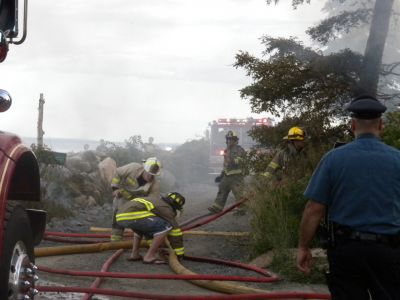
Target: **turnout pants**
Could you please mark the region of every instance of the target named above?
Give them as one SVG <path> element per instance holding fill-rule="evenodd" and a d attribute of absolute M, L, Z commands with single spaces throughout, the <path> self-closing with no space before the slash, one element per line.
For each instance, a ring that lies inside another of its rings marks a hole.
<path fill-rule="evenodd" d="M 357 240 L 351 239 L 346 240 L 339 239 L 335 247 L 328 249 L 328 257 L 330 273 L 327 277 L 329 289 L 332 295 L 332 300 L 356 299 L 359 300 L 400 300 L 400 245 L 393 245 L 372 241 Z"/>
<path fill-rule="evenodd" d="M 221 211 L 224 207 L 226 203 L 229 194 L 232 190 L 232 192 L 237 202 L 238 201 L 239 201 L 242 195 L 244 182 L 243 177 L 240 173 L 235 175 L 223 176 L 223 177 L 219 185 L 219 189 L 214 203 L 212 206 L 218 210 Z"/>
<path fill-rule="evenodd" d="M 110 239 L 112 241 L 121 241 L 123 237 L 124 228 L 117 224 L 116 219 L 116 215 L 118 208 L 119 208 L 124 204 L 129 201 L 124 198 L 119 198 L 115 197 L 113 200 L 113 204 L 112 209 L 113 207 L 112 222 L 111 236 Z"/>

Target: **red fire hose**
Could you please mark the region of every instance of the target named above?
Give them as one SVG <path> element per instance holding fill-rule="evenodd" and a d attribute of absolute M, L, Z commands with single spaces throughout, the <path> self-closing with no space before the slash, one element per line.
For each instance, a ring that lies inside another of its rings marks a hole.
<path fill-rule="evenodd" d="M 245 299 L 243 300 L 252 299 L 332 299 L 329 295 L 325 294 L 298 292 L 276 292 L 261 294 L 224 295 L 204 295 L 200 296 L 186 295 L 170 295 L 150 294 L 134 292 L 120 291 L 108 289 L 90 288 L 73 287 L 51 286 L 40 286 L 36 288 L 42 292 L 59 292 L 66 293 L 70 292 L 83 293 L 90 293 L 94 294 L 124 297 L 130 298 L 151 299 L 167 299 L 172 300 L 176 299 L 187 300 L 206 300 L 211 299 L 215 300 L 224 299 Z"/>
<path fill-rule="evenodd" d="M 299 292 L 279 292 L 252 294 L 230 295 L 206 295 L 202 296 L 182 295 L 161 295 L 105 289 L 98 288 L 103 277 L 120 278 L 153 279 L 184 280 L 212 280 L 252 282 L 273 282 L 279 280 L 276 275 L 260 268 L 237 262 L 233 262 L 219 259 L 213 259 L 189 256 L 185 256 L 185 259 L 201 262 L 228 265 L 254 271 L 266 277 L 252 277 L 194 274 L 177 275 L 175 274 L 133 274 L 127 273 L 107 272 L 109 267 L 121 254 L 124 250 L 120 250 L 107 260 L 100 272 L 87 272 L 72 270 L 53 269 L 45 267 L 38 267 L 41 271 L 67 275 L 82 276 L 92 276 L 97 278 L 90 288 L 51 286 L 37 286 L 36 288 L 41 292 L 67 292 L 86 293 L 81 300 L 90 300 L 93 294 L 104 295 L 110 295 L 123 297 L 147 299 L 191 299 L 195 300 L 222 299 L 324 299 L 331 299 L 330 295 L 326 294 Z M 92 240 L 87 241 L 83 240 L 65 239 L 63 237 L 109 238 L 110 234 L 83 234 L 71 233 L 45 232 L 45 239 L 61 242 L 88 243 L 100 242 Z M 247 198 L 210 217 L 194 225 L 183 228 L 182 230 L 186 231 L 208 223 L 224 215 L 238 206 L 247 201 Z M 185 225 L 208 216 L 208 214 L 190 220 L 183 223 Z"/>
<path fill-rule="evenodd" d="M 114 262 L 121 256 L 124 251 L 125 250 L 121 249 L 117 251 L 104 263 L 104 264 L 101 269 L 101 272 L 107 272 L 110 267 L 112 264 Z M 102 281 L 102 278 L 98 277 L 97 277 L 95 281 L 92 284 L 90 288 L 98 288 L 100 285 Z M 82 298 L 81 300 L 89 300 L 92 298 L 93 294 L 91 293 L 86 293 Z"/>

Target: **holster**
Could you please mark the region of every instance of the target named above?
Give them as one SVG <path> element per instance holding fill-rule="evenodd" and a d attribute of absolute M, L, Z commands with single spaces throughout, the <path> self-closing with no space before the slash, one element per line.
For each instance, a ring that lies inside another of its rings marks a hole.
<path fill-rule="evenodd" d="M 325 217 L 318 227 L 316 235 L 318 240 L 321 247 L 321 248 L 326 249 L 330 248 L 335 247 L 335 233 L 336 227 L 335 223 L 329 221 L 328 218 L 328 217 L 327 213 Z"/>

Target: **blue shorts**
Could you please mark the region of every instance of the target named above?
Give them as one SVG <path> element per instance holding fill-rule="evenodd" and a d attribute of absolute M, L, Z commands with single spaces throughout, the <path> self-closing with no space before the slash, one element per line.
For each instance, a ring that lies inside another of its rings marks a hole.
<path fill-rule="evenodd" d="M 132 229 L 136 233 L 147 238 L 152 238 L 157 235 L 167 232 L 172 229 L 171 224 L 162 218 L 157 216 L 152 217 L 148 217 L 140 219 L 134 220 L 125 220 L 116 223 L 123 227 Z"/>

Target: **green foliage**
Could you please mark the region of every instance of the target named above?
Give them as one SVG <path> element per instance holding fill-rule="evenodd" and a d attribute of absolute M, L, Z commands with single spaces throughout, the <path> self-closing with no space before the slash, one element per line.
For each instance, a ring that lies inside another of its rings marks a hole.
<path fill-rule="evenodd" d="M 292 0 L 292 6 L 294 9 L 298 6 L 305 3 L 310 3 L 311 0 Z M 267 5 L 268 4 L 271 4 L 273 1 L 275 5 L 276 4 L 280 1 L 278 0 L 266 0 Z"/>
<path fill-rule="evenodd" d="M 257 194 L 251 205 L 253 216 L 252 222 L 254 247 L 255 252 L 259 254 L 271 249 L 278 249 L 291 248 L 297 246 L 298 237 L 297 233 L 301 214 L 306 201 L 302 194 L 306 186 L 306 182 L 302 181 L 279 187 L 269 187 L 262 193 Z"/>
<path fill-rule="evenodd" d="M 269 250 L 273 249 L 275 253 L 274 260 L 274 271 L 281 273 L 283 277 L 299 280 L 294 275 L 299 276 L 305 283 L 308 279 L 301 276 L 297 272 L 293 273 L 295 266 L 292 258 L 289 263 L 287 249 L 296 248 L 298 241 L 298 232 L 304 207 L 307 200 L 303 195 L 313 171 L 326 149 L 324 147 L 308 145 L 305 153 L 291 160 L 289 165 L 285 170 L 283 180 L 279 182 L 274 179 L 265 180 L 261 177 L 255 179 L 255 182 L 247 187 L 251 199 L 250 208 L 252 215 L 251 223 L 252 227 L 252 248 L 255 256 L 264 253 Z M 316 274 L 315 280 L 318 281 L 319 275 Z"/>
<path fill-rule="evenodd" d="M 308 120 L 318 120 L 322 127 L 326 127 L 336 118 L 343 118 L 344 114 L 342 107 L 355 94 L 358 87 L 359 74 L 362 64 L 362 57 L 347 49 L 338 53 L 324 56 L 318 51 L 305 47 L 294 38 L 287 39 L 264 36 L 262 42 L 266 48 L 264 55 L 265 59 L 259 59 L 245 52 L 241 52 L 236 55 L 235 67 L 245 69 L 247 73 L 253 80 L 252 84 L 241 89 L 241 97 L 249 101 L 253 112 L 268 112 L 276 116 L 283 116 Z"/>
<path fill-rule="evenodd" d="M 328 18 L 322 21 L 316 26 L 308 29 L 307 32 L 312 39 L 324 45 L 337 38 L 344 33 L 349 33 L 352 29 L 369 22 L 371 18 L 372 14 L 372 9 L 361 8 L 354 11 L 344 11 L 337 15 Z"/>
<path fill-rule="evenodd" d="M 125 145 L 121 146 L 109 141 L 101 141 L 101 144 L 96 150 L 100 151 L 103 155 L 108 156 L 115 160 L 118 167 L 128 164 L 132 162 L 139 162 L 144 159 L 143 153 L 140 149 L 142 148 L 143 143 L 140 135 L 135 135 L 126 140 L 125 141 Z"/>
<path fill-rule="evenodd" d="M 290 249 L 280 249 L 275 252 L 274 258 L 269 268 L 272 270 L 279 270 L 279 274 L 282 278 L 284 280 L 295 282 L 310 284 L 323 283 L 325 282 L 324 271 L 327 267 L 327 263 L 326 259 L 318 258 L 314 258 L 315 267 L 312 269 L 310 274 L 306 276 L 298 270 L 296 266 L 295 255 Z"/>
<path fill-rule="evenodd" d="M 387 144 L 397 148 L 400 149 L 400 112 L 391 112 L 386 115 L 386 121 L 384 130 L 382 136 L 382 140 Z"/>
<path fill-rule="evenodd" d="M 64 178 L 62 175 L 62 168 L 52 153 L 51 148 L 45 145 L 42 148 L 32 143 L 31 148 L 38 160 L 41 183 L 40 187 L 41 201 L 30 206 L 34 208 L 46 210 L 48 219 L 55 217 L 60 218 L 64 218 L 74 215 L 63 199 L 55 199 L 50 196 L 53 195 L 65 195 L 65 191 L 63 190 L 64 184 Z"/>

